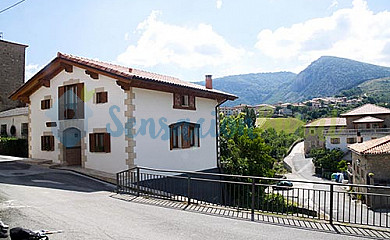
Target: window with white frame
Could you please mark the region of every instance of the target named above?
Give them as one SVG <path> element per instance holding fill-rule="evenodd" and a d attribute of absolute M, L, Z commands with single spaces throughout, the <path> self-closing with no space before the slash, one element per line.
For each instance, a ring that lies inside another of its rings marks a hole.
<path fill-rule="evenodd" d="M 183 149 L 187 148 L 198 147 L 200 146 L 199 131 L 200 126 L 201 125 L 192 123 L 186 122 L 181 122 L 173 124 L 169 125 L 170 131 L 170 149 Z"/>

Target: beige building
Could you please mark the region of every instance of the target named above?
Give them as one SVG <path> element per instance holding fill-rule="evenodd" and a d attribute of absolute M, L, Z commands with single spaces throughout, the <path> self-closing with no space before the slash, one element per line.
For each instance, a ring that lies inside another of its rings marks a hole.
<path fill-rule="evenodd" d="M 322 148 L 326 148 L 326 136 L 324 136 L 324 132 L 338 132 L 346 127 L 346 118 L 323 118 L 314 121 L 306 125 L 305 126 L 305 139 L 304 144 L 305 154 L 309 153 L 311 149 Z"/>
<path fill-rule="evenodd" d="M 306 125 L 305 126 L 305 154 L 309 153 L 312 148 L 319 148 L 340 149 L 344 151 L 348 151 L 348 145 L 382 137 L 390 134 L 390 109 L 370 104 L 366 104 L 341 115 L 341 118 L 325 118 L 316 120 Z"/>
<path fill-rule="evenodd" d="M 355 184 L 369 185 L 390 186 L 390 136 L 386 136 L 384 137 L 367 141 L 366 142 L 353 144 L 348 147 L 352 152 L 352 175 L 353 177 L 352 182 Z M 388 207 L 389 203 L 385 197 L 377 196 L 364 196 L 364 193 L 362 199 L 366 200 L 366 202 L 370 207 L 375 208 Z M 371 188 L 359 188 L 358 191 L 365 193 L 386 194 L 390 194 L 390 190 Z"/>

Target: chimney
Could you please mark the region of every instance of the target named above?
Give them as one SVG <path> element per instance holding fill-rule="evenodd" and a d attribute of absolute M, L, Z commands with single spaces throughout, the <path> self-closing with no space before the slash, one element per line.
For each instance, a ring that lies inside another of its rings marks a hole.
<path fill-rule="evenodd" d="M 212 86 L 212 75 L 206 75 L 205 78 L 206 84 L 205 82 L 206 89 L 210 89 L 214 88 Z"/>

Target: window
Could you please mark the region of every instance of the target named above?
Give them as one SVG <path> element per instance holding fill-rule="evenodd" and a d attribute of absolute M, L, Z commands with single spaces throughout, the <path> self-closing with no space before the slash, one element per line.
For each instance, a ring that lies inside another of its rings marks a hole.
<path fill-rule="evenodd" d="M 16 136 L 16 128 L 13 124 L 10 129 L 11 136 L 14 136 L 12 137 Z"/>
<path fill-rule="evenodd" d="M 46 122 L 46 127 L 56 127 L 57 125 L 57 123 L 55 122 Z"/>
<path fill-rule="evenodd" d="M 28 136 L 28 123 L 21 123 L 21 133 L 22 137 L 23 137 L 27 138 Z"/>
<path fill-rule="evenodd" d="M 181 149 L 194 147 L 198 147 L 200 146 L 199 135 L 199 130 L 200 126 L 201 125 L 192 123 L 184 122 L 179 122 L 181 123 L 176 123 L 169 126 L 170 128 L 170 149 Z"/>
<path fill-rule="evenodd" d="M 330 138 L 331 144 L 340 144 L 340 138 L 331 138 L 331 140 Z"/>
<path fill-rule="evenodd" d="M 44 151 L 54 151 L 54 136 L 41 136 L 41 150 Z"/>
<path fill-rule="evenodd" d="M 102 152 L 109 153 L 110 151 L 110 134 L 108 133 L 92 133 L 90 134 L 89 135 L 89 140 L 90 152 Z"/>
<path fill-rule="evenodd" d="M 7 136 L 7 125 L 6 124 L 2 124 L 1 127 L 1 136 Z"/>
<path fill-rule="evenodd" d="M 52 108 L 51 107 L 51 100 L 49 99 L 44 99 L 46 100 L 42 100 L 41 103 L 41 109 L 43 110 Z"/>
<path fill-rule="evenodd" d="M 354 137 L 350 138 L 347 138 L 347 144 L 352 144 L 357 142 L 357 139 Z"/>
<path fill-rule="evenodd" d="M 84 83 L 79 83 L 77 84 L 63 86 L 58 88 L 59 108 L 59 120 L 72 119 L 84 119 L 84 108 L 83 93 L 83 89 Z"/>
<path fill-rule="evenodd" d="M 187 95 L 182 95 L 181 98 L 182 98 L 181 101 L 181 105 L 184 107 L 188 107 L 189 105 L 189 96 Z"/>
<path fill-rule="evenodd" d="M 196 110 L 195 103 L 195 95 L 185 94 L 174 93 L 173 96 L 173 108 L 177 109 Z"/>
<path fill-rule="evenodd" d="M 312 129 L 310 130 L 311 134 L 314 134 L 315 133 L 314 129 Z"/>
<path fill-rule="evenodd" d="M 97 104 L 102 103 L 106 103 L 108 100 L 108 93 L 106 92 L 97 92 L 96 95 L 96 102 Z"/>

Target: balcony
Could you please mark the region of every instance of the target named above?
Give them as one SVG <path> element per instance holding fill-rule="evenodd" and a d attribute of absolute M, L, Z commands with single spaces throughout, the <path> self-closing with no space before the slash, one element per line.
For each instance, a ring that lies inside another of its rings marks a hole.
<path fill-rule="evenodd" d="M 359 133 L 362 135 L 385 135 L 390 134 L 390 128 L 374 128 L 370 129 L 333 129 L 325 130 L 323 131 L 323 135 L 329 135 L 333 134 L 342 135 L 353 135 L 357 136 L 358 132 Z"/>

